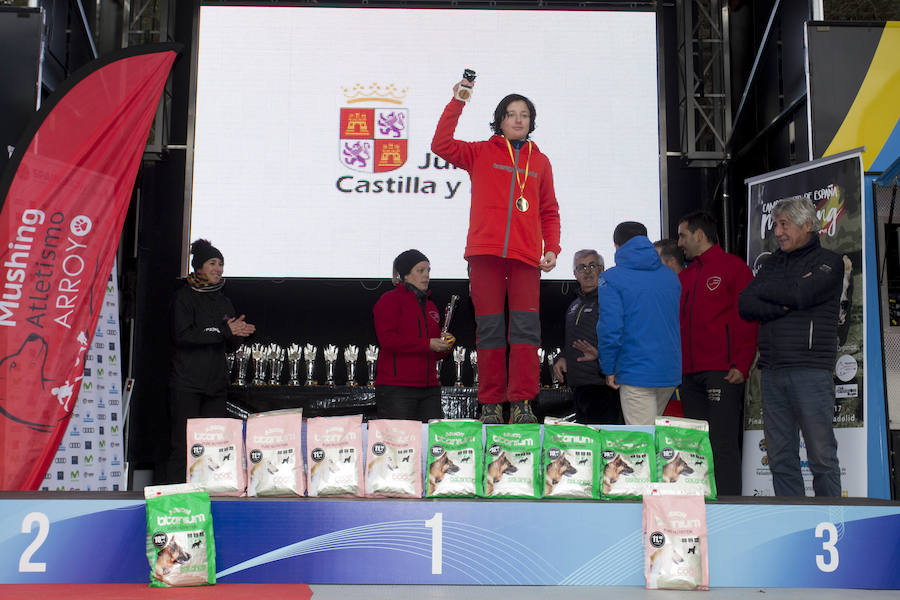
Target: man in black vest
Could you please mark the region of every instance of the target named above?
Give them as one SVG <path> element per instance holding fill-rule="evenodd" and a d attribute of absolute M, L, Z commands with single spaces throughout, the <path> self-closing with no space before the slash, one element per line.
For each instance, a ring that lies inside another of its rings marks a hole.
<path fill-rule="evenodd" d="M 574 256 L 574 275 L 580 286 L 579 294 L 570 305 L 566 314 L 565 333 L 565 347 L 552 368 L 557 379 L 562 382 L 564 374 L 567 385 L 573 393 L 577 422 L 587 424 L 620 424 L 622 419 L 618 391 L 607 386 L 605 376 L 600 370 L 597 358 L 597 335 L 596 331 L 598 300 L 598 277 L 604 270 L 603 258 L 594 250 L 587 249 L 576 252 Z"/>
<path fill-rule="evenodd" d="M 820 220 L 811 201 L 805 198 L 790 198 L 779 201 L 772 209 L 774 231 L 779 247 L 761 266 L 756 276 L 739 296 L 739 312 L 744 319 L 761 321 L 758 338 L 765 439 L 775 494 L 781 496 L 804 496 L 805 492 L 799 456 L 799 432 L 803 433 L 816 496 L 841 496 L 840 469 L 833 427 L 835 392 L 832 374 L 836 356 L 838 318 L 844 266 L 841 256 L 822 247 L 819 241 Z"/>

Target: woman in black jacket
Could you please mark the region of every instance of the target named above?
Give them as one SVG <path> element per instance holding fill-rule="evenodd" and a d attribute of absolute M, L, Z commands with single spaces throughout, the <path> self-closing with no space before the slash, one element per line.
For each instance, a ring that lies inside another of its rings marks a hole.
<path fill-rule="evenodd" d="M 228 384 L 225 353 L 236 349 L 245 338 L 254 333 L 256 327 L 245 321 L 244 315 L 236 316 L 232 303 L 221 291 L 225 281 L 222 276 L 224 265 L 223 255 L 208 240 L 198 239 L 191 246 L 193 272 L 187 276 L 175 294 L 170 311 L 171 334 L 174 348 L 169 384 L 169 392 L 171 419 L 171 451 L 168 462 L 167 480 L 185 482 L 186 446 L 186 423 L 191 417 L 223 417 Z"/>

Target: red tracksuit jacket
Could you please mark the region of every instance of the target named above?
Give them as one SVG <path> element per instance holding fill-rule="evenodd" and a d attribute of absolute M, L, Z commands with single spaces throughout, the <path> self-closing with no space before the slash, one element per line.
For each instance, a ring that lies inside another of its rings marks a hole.
<path fill-rule="evenodd" d="M 382 295 L 373 308 L 375 329 L 380 348 L 377 366 L 375 385 L 389 385 L 411 387 L 427 387 L 439 385 L 436 372 L 436 360 L 447 356 L 430 351 L 430 338 L 440 337 L 439 313 L 432 300 L 426 300 L 424 307 L 420 304 L 416 295 L 401 282 L 393 289 Z"/>
<path fill-rule="evenodd" d="M 532 266 L 538 266 L 545 250 L 560 254 L 560 224 L 558 206 L 554 190 L 552 170 L 549 160 L 532 141 L 530 163 L 528 143 L 513 152 L 519 172 L 519 181 L 525 183 L 524 194 L 529 203 L 529 209 L 524 213 L 516 209 L 515 204 L 520 192 L 506 140 L 503 136 L 496 135 L 484 142 L 464 142 L 452 138 L 464 105 L 460 100 L 452 99 L 442 113 L 434 135 L 431 148 L 435 154 L 469 173 L 472 185 L 469 228 L 464 256 L 489 255 L 516 259 Z M 526 163 L 529 171 L 525 177 Z"/>
<path fill-rule="evenodd" d="M 758 323 L 745 321 L 738 315 L 738 296 L 753 278 L 751 270 L 740 258 L 726 252 L 717 244 L 699 256 L 679 274 L 682 289 L 680 317 L 683 374 L 711 370 L 728 370 L 732 367 L 738 368 L 746 379 L 756 351 Z"/>

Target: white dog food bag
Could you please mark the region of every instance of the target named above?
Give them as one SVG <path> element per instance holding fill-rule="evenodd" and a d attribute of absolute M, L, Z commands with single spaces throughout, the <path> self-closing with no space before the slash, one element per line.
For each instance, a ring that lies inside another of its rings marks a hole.
<path fill-rule="evenodd" d="M 302 430 L 302 409 L 285 409 L 250 415 L 247 420 L 246 429 L 247 496 L 303 496 L 305 492 L 305 473 L 301 440 Z"/>
<path fill-rule="evenodd" d="M 680 485 L 703 484 L 705 491 L 706 499 L 715 500 L 717 495 L 714 472 L 713 454 L 709 439 L 707 422 L 687 419 L 672 419 L 661 417 L 656 419 L 655 440 L 657 459 L 657 481 L 664 483 L 674 483 Z"/>
<path fill-rule="evenodd" d="M 246 475 L 243 436 L 243 421 L 237 419 L 221 418 L 202 418 L 187 420 L 187 482 L 197 484 L 212 495 L 239 496 L 244 494 L 246 486 Z"/>
<path fill-rule="evenodd" d="M 364 496 L 363 477 L 362 415 L 352 415 L 351 416 L 319 417 L 307 420 L 307 436 L 308 496 Z"/>
<path fill-rule="evenodd" d="M 428 428 L 428 455 L 426 496 L 432 497 L 443 496 L 472 497 L 482 494 L 483 476 L 483 453 L 482 422 L 475 420 L 440 420 L 430 422 Z"/>
<path fill-rule="evenodd" d="M 144 489 L 146 504 L 146 552 L 150 569 L 150 587 L 166 587 L 207 585 L 216 583 L 215 550 L 209 494 L 193 484 L 177 484 L 162 486 L 149 486 Z"/>
<path fill-rule="evenodd" d="M 600 457 L 599 432 L 588 426 L 575 424 L 561 425 L 545 425 L 542 451 L 544 484 L 543 497 L 576 498 L 599 498 L 599 471 Z"/>
<path fill-rule="evenodd" d="M 520 424 L 518 425 L 491 425 L 485 427 L 486 437 L 485 446 L 484 497 L 527 498 L 540 498 L 542 491 L 541 464 L 541 426 L 537 424 Z"/>
<path fill-rule="evenodd" d="M 702 494 L 686 495 L 674 484 L 654 484 L 657 493 L 644 495 L 643 502 L 642 534 L 644 549 L 644 571 L 647 589 L 709 590 L 709 578 L 707 533 L 705 504 Z M 671 491 L 665 488 L 677 488 Z"/>
<path fill-rule="evenodd" d="M 422 442 L 421 437 L 422 425 L 420 421 L 382 419 L 369 421 L 366 462 L 366 495 L 370 497 L 401 497 L 420 498 L 422 494 L 422 459 L 421 454 Z"/>

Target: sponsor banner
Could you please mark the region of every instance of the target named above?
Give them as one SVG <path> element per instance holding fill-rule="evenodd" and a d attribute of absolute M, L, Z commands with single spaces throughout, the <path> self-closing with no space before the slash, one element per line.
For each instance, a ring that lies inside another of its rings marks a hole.
<path fill-rule="evenodd" d="M 41 491 L 118 491 L 126 489 L 126 474 L 124 466 L 123 436 L 122 389 L 120 366 L 118 293 L 115 262 L 106 287 L 99 321 L 89 348 L 85 354 L 83 380 L 69 422 L 68 428 L 41 485 Z"/>
<path fill-rule="evenodd" d="M 782 199 L 801 196 L 809 198 L 817 208 L 821 221 L 819 236 L 822 246 L 842 255 L 844 260 L 844 277 L 839 318 L 836 364 L 834 369 L 835 401 L 833 424 L 835 429 L 856 429 L 859 435 L 840 436 L 838 454 L 842 468 L 852 465 L 853 475 L 843 472 L 842 487 L 844 495 L 867 497 L 865 411 L 866 398 L 865 325 L 865 264 L 863 260 L 862 161 L 860 152 L 852 152 L 803 164 L 748 180 L 748 261 L 755 274 L 763 260 L 778 248 L 774 235 L 771 212 L 775 203 Z M 747 386 L 743 470 L 743 491 L 745 495 L 773 495 L 771 475 L 755 447 L 765 444 L 760 436 L 763 425 L 759 370 L 753 366 Z M 811 482 L 807 483 L 807 493 L 811 495 Z"/>
<path fill-rule="evenodd" d="M 0 181 L 0 197 L 4 202 L 0 216 L 0 391 L 0 489 L 33 490 L 40 485 L 58 449 L 79 394 L 91 335 L 98 325 L 105 289 L 134 181 L 158 102 L 178 46 L 165 44 L 127 49 L 91 63 L 69 78 L 35 117 Z"/>
<path fill-rule="evenodd" d="M 360 500 L 244 500 L 212 501 L 216 546 L 217 583 L 243 583 L 636 586 L 644 585 L 644 557 L 640 550 L 642 505 L 638 502 L 555 501 L 551 502 Z M 896 569 L 900 528 L 900 505 L 869 503 L 865 505 L 775 504 L 707 504 L 710 586 L 715 587 L 867 588 L 900 590 L 900 570 Z M 147 582 L 148 566 L 143 542 L 147 533 L 143 500 L 48 500 L 32 498 L 0 500 L 0 584 Z M 106 555 L 88 552 L 84 548 L 105 550 Z"/>

